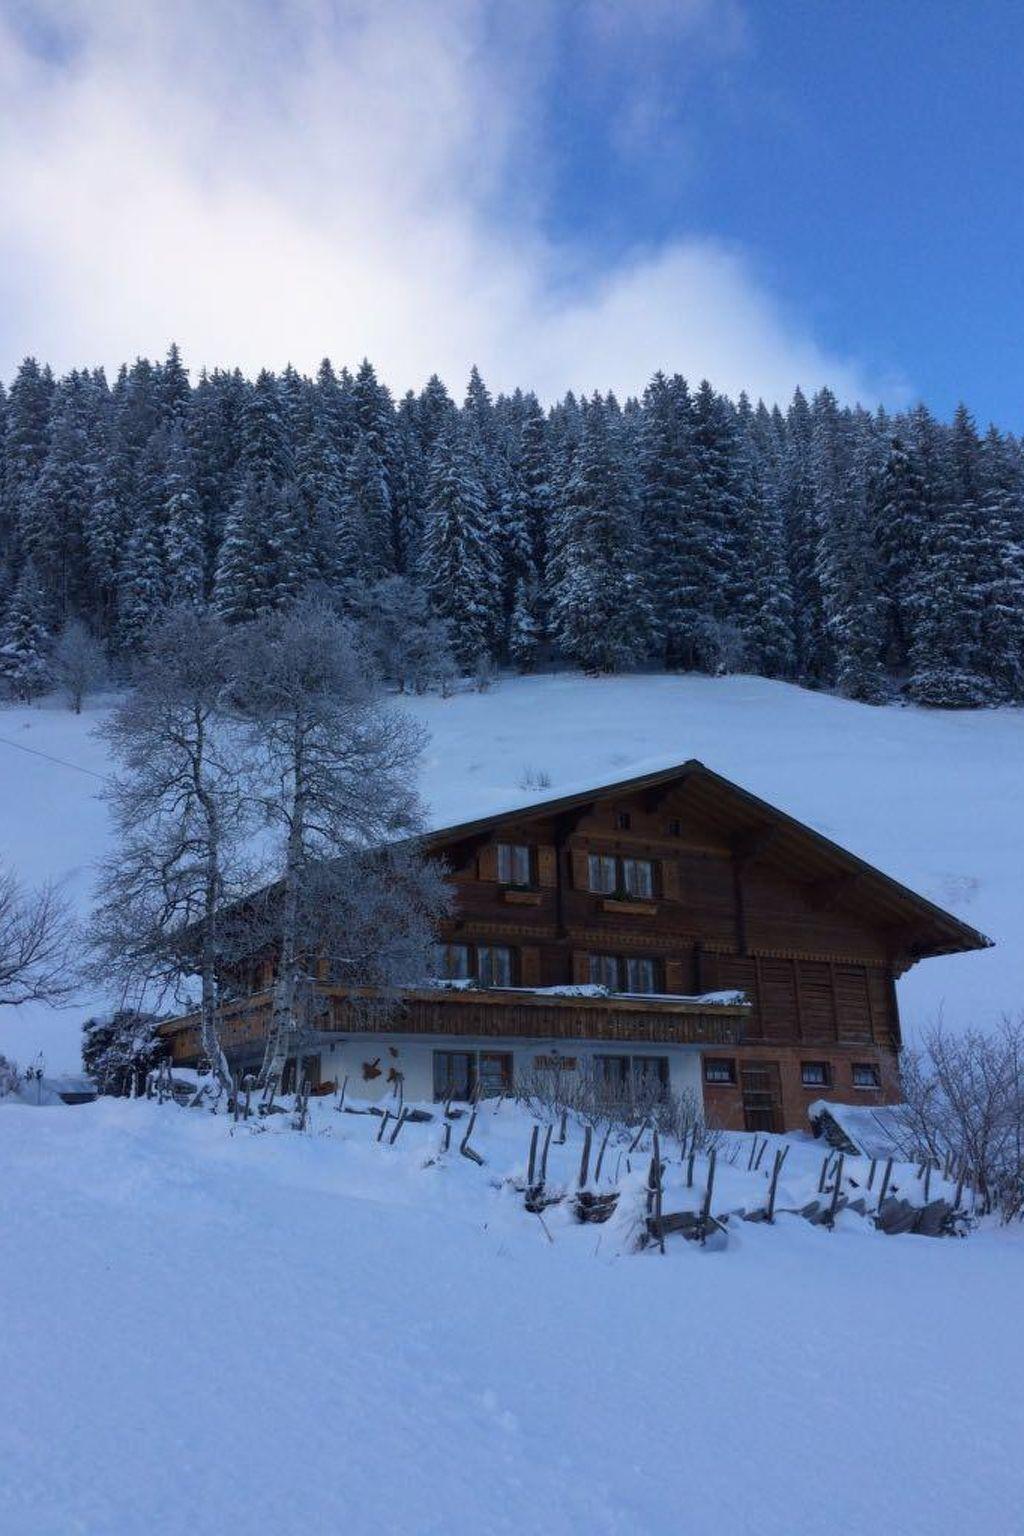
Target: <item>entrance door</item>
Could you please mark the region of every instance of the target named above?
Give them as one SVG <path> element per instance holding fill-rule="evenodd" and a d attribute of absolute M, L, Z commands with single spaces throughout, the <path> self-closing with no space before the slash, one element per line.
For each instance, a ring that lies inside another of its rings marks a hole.
<path fill-rule="evenodd" d="M 769 1132 L 781 1132 L 783 1128 L 781 1108 L 781 1081 L 778 1063 L 750 1061 L 741 1064 L 741 1082 L 745 1127 L 746 1131 Z"/>

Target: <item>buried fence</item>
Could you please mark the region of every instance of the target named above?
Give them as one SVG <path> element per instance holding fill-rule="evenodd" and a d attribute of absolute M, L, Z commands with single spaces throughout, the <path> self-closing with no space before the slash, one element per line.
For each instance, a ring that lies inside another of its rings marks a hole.
<path fill-rule="evenodd" d="M 774 1227 L 781 1217 L 801 1219 L 828 1232 L 856 1217 L 883 1234 L 964 1235 L 980 1212 L 976 1186 L 967 1167 L 947 1152 L 938 1158 L 869 1158 L 830 1148 L 823 1157 L 778 1136 L 709 1137 L 700 1125 L 688 1126 L 680 1137 L 665 1133 L 652 1117 L 638 1126 L 598 1125 L 561 1107 L 544 1118 L 530 1118 L 507 1096 L 483 1103 L 480 1096 L 430 1106 L 408 1103 L 401 1091 L 375 1104 L 351 1099 L 347 1077 L 336 1090 L 333 1106 L 322 1100 L 313 1112 L 310 1085 L 303 1080 L 294 1094 L 280 1095 L 274 1079 L 260 1089 L 252 1075 L 236 1081 L 225 1106 L 235 1125 L 323 1134 L 335 1117 L 323 1113 L 330 1107 L 353 1128 L 365 1121 L 367 1144 L 390 1148 L 409 1146 L 412 1126 L 430 1126 L 423 1168 L 464 1161 L 488 1172 L 490 1184 L 518 1196 L 528 1212 L 542 1218 L 549 1208 L 559 1208 L 561 1224 L 612 1224 L 621 1245 L 663 1253 L 680 1238 L 704 1248 L 724 1247 L 745 1222 Z M 151 1098 L 182 1103 L 166 1072 L 156 1071 L 146 1087 Z M 504 1174 L 494 1168 L 498 1158 L 515 1170 Z M 521 1162 L 514 1156 L 521 1127 Z M 203 1102 L 197 1092 L 187 1102 Z"/>

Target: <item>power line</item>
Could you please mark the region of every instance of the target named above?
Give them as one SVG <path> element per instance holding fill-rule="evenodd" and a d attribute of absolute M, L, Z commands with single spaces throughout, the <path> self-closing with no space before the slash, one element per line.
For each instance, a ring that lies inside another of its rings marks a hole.
<path fill-rule="evenodd" d="M 4 737 L 0 736 L 0 743 L 42 758 L 53 763 L 88 775 L 104 782 L 109 782 L 109 775 L 98 773 L 79 764 L 70 762 L 43 751 L 12 740 Z"/>

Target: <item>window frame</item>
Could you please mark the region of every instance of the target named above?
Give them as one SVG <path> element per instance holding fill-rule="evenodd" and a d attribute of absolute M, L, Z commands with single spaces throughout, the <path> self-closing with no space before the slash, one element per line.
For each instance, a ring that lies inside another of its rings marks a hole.
<path fill-rule="evenodd" d="M 864 1091 L 877 1091 L 881 1089 L 881 1072 L 879 1064 L 875 1062 L 851 1062 L 851 1069 L 852 1087 Z M 871 1078 L 871 1082 L 864 1082 L 858 1081 L 858 1073 L 869 1073 Z"/>
<path fill-rule="evenodd" d="M 737 1073 L 736 1062 L 734 1058 L 709 1057 L 705 1056 L 703 1060 L 703 1081 L 707 1084 L 714 1086 L 735 1086 L 737 1082 Z M 724 1073 L 720 1076 L 712 1071 L 715 1067 L 724 1069 Z"/>
<path fill-rule="evenodd" d="M 801 1083 L 804 1088 L 831 1088 L 833 1081 L 832 1065 L 828 1060 L 818 1060 L 801 1060 L 800 1066 L 801 1078 Z M 820 1067 L 822 1074 L 821 1079 L 812 1079 L 807 1076 L 808 1069 L 814 1069 Z"/>
<path fill-rule="evenodd" d="M 517 889 L 533 889 L 536 884 L 536 875 L 534 851 L 533 845 L 500 841 L 496 845 L 496 854 L 495 858 L 498 883 L 506 887 Z M 525 878 L 520 878 L 522 871 L 516 872 L 516 864 L 525 861 Z M 507 875 L 502 873 L 503 855 L 507 856 L 509 871 Z"/>
<path fill-rule="evenodd" d="M 621 959 L 621 978 L 626 984 L 620 990 L 628 994 L 638 996 L 649 995 L 660 995 L 658 959 L 650 956 L 626 956 Z M 650 967 L 651 987 L 640 987 L 632 985 L 631 967 Z"/>
<path fill-rule="evenodd" d="M 448 943 L 442 942 L 435 946 L 435 952 L 439 954 L 439 980 L 454 981 L 469 981 L 483 987 L 512 988 L 517 985 L 519 954 L 517 946 L 457 941 Z M 481 974 L 481 952 L 485 953 L 504 952 L 508 957 L 508 981 L 485 981 Z M 453 970 L 450 961 L 453 952 L 462 952 L 466 957 L 466 968 L 464 974 Z"/>
<path fill-rule="evenodd" d="M 587 855 L 587 888 L 590 893 L 610 898 L 655 902 L 658 898 L 659 874 L 659 860 L 653 857 L 589 851 Z M 648 871 L 646 881 L 635 880 L 635 872 L 644 867 Z M 600 868 L 603 883 L 595 884 L 595 875 Z M 627 877 L 627 867 L 632 871 L 631 877 Z M 631 889 L 631 885 L 647 888 Z"/>

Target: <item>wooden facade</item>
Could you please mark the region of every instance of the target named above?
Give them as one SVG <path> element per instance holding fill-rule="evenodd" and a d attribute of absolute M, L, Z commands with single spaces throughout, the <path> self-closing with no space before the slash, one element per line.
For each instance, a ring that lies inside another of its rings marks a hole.
<path fill-rule="evenodd" d="M 435 832 L 427 840 L 429 852 L 446 862 L 456 894 L 455 913 L 442 935 L 445 962 L 458 975 L 484 978 L 487 990 L 423 990 L 408 994 L 387 1028 L 404 1034 L 544 1041 L 641 1041 L 701 1049 L 708 1111 L 729 1128 L 780 1129 L 806 1126 L 806 1104 L 816 1097 L 884 1103 L 898 1094 L 897 1054 L 901 1040 L 894 980 L 920 958 L 987 946 L 986 938 L 799 823 L 693 761 L 673 769 Z M 268 999 L 258 994 L 227 1009 L 224 1040 L 229 1051 L 262 1038 Z M 346 990 L 323 981 L 313 1014 L 316 1029 L 335 1034 L 353 1026 Z M 187 1060 L 196 1050 L 192 1020 L 168 1025 L 177 1059 Z M 554 996 L 547 990 L 599 982 L 611 988 L 608 996 Z M 722 1000 L 729 993 L 743 993 L 748 1005 Z"/>

